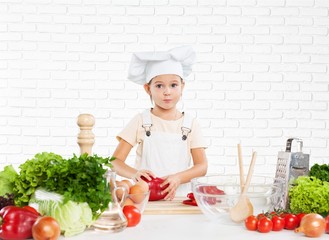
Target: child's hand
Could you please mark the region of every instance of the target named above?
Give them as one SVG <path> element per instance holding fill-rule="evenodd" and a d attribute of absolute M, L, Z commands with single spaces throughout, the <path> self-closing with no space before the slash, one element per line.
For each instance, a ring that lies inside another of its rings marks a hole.
<path fill-rule="evenodd" d="M 173 197 L 174 199 L 176 193 L 176 189 L 178 188 L 181 183 L 181 182 L 180 178 L 176 175 L 170 175 L 166 177 L 162 177 L 166 180 L 159 186 L 161 187 L 166 186 L 164 185 L 169 184 L 169 186 L 162 192 L 164 193 L 168 192 L 168 193 L 164 199 L 167 200 L 173 200 Z"/>
<path fill-rule="evenodd" d="M 144 177 L 148 180 L 149 180 L 153 179 L 150 177 L 154 177 L 154 173 L 152 171 L 144 169 L 140 169 L 142 170 L 138 170 L 132 178 L 133 181 L 135 182 L 142 181 L 142 177 Z"/>

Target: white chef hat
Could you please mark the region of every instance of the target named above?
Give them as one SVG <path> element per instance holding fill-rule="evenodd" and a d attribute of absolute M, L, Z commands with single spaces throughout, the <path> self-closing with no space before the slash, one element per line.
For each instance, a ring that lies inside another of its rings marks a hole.
<path fill-rule="evenodd" d="M 174 74 L 179 76 L 184 79 L 192 72 L 192 66 L 195 60 L 195 53 L 191 46 L 180 46 L 172 49 L 168 51 L 152 52 L 144 52 L 134 53 L 132 57 L 128 72 L 128 79 L 135 83 L 143 85 L 148 82 L 153 78 L 159 75 L 166 74 Z"/>

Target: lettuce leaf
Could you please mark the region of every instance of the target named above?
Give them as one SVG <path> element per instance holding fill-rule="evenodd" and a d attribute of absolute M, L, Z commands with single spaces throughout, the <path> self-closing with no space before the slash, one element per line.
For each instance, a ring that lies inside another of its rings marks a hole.
<path fill-rule="evenodd" d="M 67 237 L 79 234 L 85 231 L 85 229 L 91 225 L 93 221 L 92 218 L 92 213 L 91 209 L 87 203 L 79 203 L 72 201 L 63 202 L 63 196 L 56 193 L 48 192 L 43 189 L 37 189 L 35 193 L 31 198 L 29 204 L 34 207 L 38 210 L 40 214 L 50 216 L 56 219 L 60 226 L 62 234 Z"/>
<path fill-rule="evenodd" d="M 20 170 L 19 175 L 15 181 L 15 185 L 14 189 L 15 193 L 15 204 L 19 206 L 25 205 L 28 203 L 31 196 L 39 186 L 41 186 L 43 182 L 47 180 L 47 168 L 53 163 L 63 161 L 63 158 L 59 155 L 52 153 L 42 152 L 44 153 L 39 153 L 35 155 L 32 159 L 28 160 L 19 166 Z"/>
<path fill-rule="evenodd" d="M 104 166 L 111 167 L 111 161 L 115 158 L 103 158 L 96 155 L 90 156 L 87 154 L 83 154 L 78 157 L 74 154 L 73 158 L 65 159 L 54 153 L 43 152 L 37 154 L 32 158 L 19 166 L 20 170 L 19 175 L 15 180 L 14 188 L 15 200 L 15 204 L 19 206 L 27 205 L 32 195 L 40 186 L 50 192 L 54 192 L 63 196 L 63 202 L 73 201 L 79 203 L 87 203 L 92 210 L 93 218 L 97 219 L 100 214 L 107 208 L 111 200 L 111 196 L 107 182 L 103 177 L 107 170 Z"/>
<path fill-rule="evenodd" d="M 313 176 L 323 181 L 325 181 L 329 182 L 329 164 L 324 164 L 320 165 L 318 164 L 314 164 L 311 168 L 309 174 L 309 176 Z"/>
<path fill-rule="evenodd" d="M 3 171 L 0 172 L 0 196 L 3 196 L 8 193 L 13 193 L 14 184 L 15 180 L 18 176 L 18 174 L 12 165 L 9 165 L 4 167 Z"/>
<path fill-rule="evenodd" d="M 301 213 L 299 212 L 308 213 L 317 213 L 323 215 L 327 215 L 329 212 L 329 182 L 321 180 L 315 177 L 305 176 L 301 176 L 296 179 L 293 187 L 290 188 L 289 192 L 290 206 L 290 210 L 294 213 Z"/>

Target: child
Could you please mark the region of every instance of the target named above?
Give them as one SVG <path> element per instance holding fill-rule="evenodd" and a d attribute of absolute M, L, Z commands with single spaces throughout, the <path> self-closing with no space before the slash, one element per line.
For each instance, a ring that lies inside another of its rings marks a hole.
<path fill-rule="evenodd" d="M 205 153 L 206 144 L 203 138 L 198 122 L 186 113 L 179 111 L 175 106 L 180 99 L 185 85 L 185 79 L 191 72 L 195 57 L 195 54 L 192 48 L 187 46 L 182 46 L 171 50 L 167 52 L 143 52 L 133 54 L 129 69 L 128 79 L 143 86 L 146 92 L 154 103 L 154 107 L 136 115 L 117 137 L 119 143 L 113 155 L 116 159 L 112 162 L 114 169 L 118 175 L 138 181 L 140 181 L 142 176 L 150 180 L 153 177 L 160 177 L 166 180 L 161 186 L 170 185 L 162 192 L 167 193 L 166 200 L 172 200 L 175 196 L 186 196 L 187 193 L 192 191 L 189 182 L 193 178 L 205 175 L 207 171 L 207 161 Z M 124 163 L 131 150 L 138 143 L 136 155 L 136 169 Z M 191 156 L 193 163 L 191 167 Z"/>

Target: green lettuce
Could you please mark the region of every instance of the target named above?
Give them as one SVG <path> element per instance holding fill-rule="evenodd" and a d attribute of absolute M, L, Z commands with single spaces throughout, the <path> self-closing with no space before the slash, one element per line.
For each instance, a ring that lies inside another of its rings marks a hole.
<path fill-rule="evenodd" d="M 0 172 L 0 196 L 3 196 L 8 193 L 8 194 L 13 193 L 14 184 L 15 180 L 18 176 L 18 174 L 12 165 L 9 165 L 4 167 L 3 171 Z"/>
<path fill-rule="evenodd" d="M 91 156 L 84 154 L 77 156 L 74 154 L 72 158 L 64 159 L 61 156 L 54 153 L 43 152 L 35 155 L 32 159 L 28 160 L 19 166 L 20 170 L 19 175 L 15 180 L 14 188 L 15 200 L 15 204 L 19 206 L 23 206 L 28 204 L 33 193 L 40 187 L 45 189 L 49 192 L 54 192 L 63 196 L 63 203 L 70 201 L 81 203 L 87 202 L 92 211 L 93 215 L 93 219 L 97 219 L 102 212 L 106 209 L 111 200 L 111 196 L 108 185 L 104 177 L 108 167 L 112 167 L 111 162 L 114 158 L 103 158 L 96 155 Z"/>
<path fill-rule="evenodd" d="M 323 165 L 318 164 L 314 164 L 311 168 L 309 174 L 309 176 L 313 176 L 323 181 L 325 181 L 329 182 L 329 164 L 321 164 Z"/>
<path fill-rule="evenodd" d="M 92 211 L 87 202 L 79 203 L 72 201 L 63 202 L 63 196 L 56 193 L 48 192 L 42 189 L 37 189 L 35 193 L 31 198 L 29 205 L 33 206 L 38 210 L 41 215 L 51 216 L 57 220 L 60 226 L 62 234 L 67 237 L 79 234 L 85 231 L 86 228 L 92 225 L 93 219 Z"/>
<path fill-rule="evenodd" d="M 47 181 L 48 177 L 47 172 L 48 168 L 54 164 L 59 163 L 65 161 L 60 155 L 53 153 L 41 152 L 43 153 L 37 153 L 33 158 L 26 161 L 19 166 L 20 170 L 19 175 L 15 180 L 14 190 L 15 196 L 15 204 L 19 206 L 26 205 L 29 201 L 31 196 L 37 188 L 41 186 Z"/>
<path fill-rule="evenodd" d="M 294 186 L 289 189 L 290 210 L 294 213 L 301 213 L 299 212 L 308 213 L 317 213 L 323 215 L 327 215 L 329 212 L 329 182 L 321 180 L 315 177 L 305 176 L 299 176 L 294 183 Z"/>

